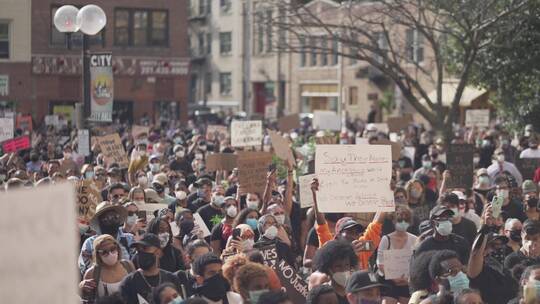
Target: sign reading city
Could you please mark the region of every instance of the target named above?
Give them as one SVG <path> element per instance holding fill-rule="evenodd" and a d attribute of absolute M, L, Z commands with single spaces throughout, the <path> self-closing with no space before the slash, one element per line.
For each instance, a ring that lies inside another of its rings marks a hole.
<path fill-rule="evenodd" d="M 91 103 L 91 114 L 89 120 L 103 122 L 112 122 L 112 116 L 114 93 L 114 89 L 112 63 L 112 54 L 108 53 L 98 53 L 90 55 Z"/>

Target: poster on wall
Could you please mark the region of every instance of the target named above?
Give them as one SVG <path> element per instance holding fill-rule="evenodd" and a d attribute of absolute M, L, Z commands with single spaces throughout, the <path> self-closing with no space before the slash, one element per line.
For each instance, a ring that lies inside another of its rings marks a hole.
<path fill-rule="evenodd" d="M 95 53 L 90 56 L 90 74 L 91 84 L 90 88 L 91 102 L 91 114 L 89 120 L 103 122 L 112 122 L 112 117 L 114 93 L 114 89 L 112 63 L 112 53 Z"/>

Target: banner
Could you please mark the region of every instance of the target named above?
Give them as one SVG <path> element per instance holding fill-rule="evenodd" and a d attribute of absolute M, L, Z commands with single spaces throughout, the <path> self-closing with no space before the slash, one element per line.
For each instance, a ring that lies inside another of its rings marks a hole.
<path fill-rule="evenodd" d="M 395 210 L 393 193 L 390 187 L 390 183 L 392 172 L 391 146 L 381 145 L 316 145 L 315 164 L 315 173 L 318 177 L 320 186 L 317 194 L 319 211 L 325 213 L 334 213 L 375 212 L 380 211 L 391 212 Z"/>
<path fill-rule="evenodd" d="M 262 194 L 266 185 L 266 177 L 268 170 L 268 168 L 272 161 L 272 154 L 267 152 L 239 152 L 237 163 L 239 174 L 239 179 L 240 187 L 246 192 L 257 193 Z"/>
<path fill-rule="evenodd" d="M 55 127 L 59 125 L 59 119 L 58 115 L 46 115 L 44 121 L 45 119 L 45 125 L 50 126 L 55 126 Z"/>
<path fill-rule="evenodd" d="M 214 172 L 220 170 L 232 171 L 237 165 L 237 155 L 230 153 L 215 153 L 213 154 L 208 154 L 206 157 L 206 169 L 211 172 Z"/>
<path fill-rule="evenodd" d="M 89 180 L 81 180 L 77 181 L 76 188 L 77 202 L 78 220 L 84 222 L 88 224 L 94 215 L 97 206 L 102 200 L 101 192 L 97 186 L 93 181 Z"/>
<path fill-rule="evenodd" d="M 14 130 L 13 119 L 11 118 L 0 118 L 0 142 L 11 139 L 14 137 Z"/>
<path fill-rule="evenodd" d="M 216 125 L 210 125 L 207 127 L 206 136 L 206 140 L 209 141 L 214 141 L 217 137 L 220 141 L 224 140 L 229 136 L 229 132 L 227 127 L 226 126 Z"/>
<path fill-rule="evenodd" d="M 268 130 L 269 135 L 271 139 L 272 145 L 274 148 L 275 153 L 278 157 L 284 161 L 289 164 L 294 165 L 296 164 L 296 162 L 291 149 L 289 146 L 289 144 L 286 139 L 281 136 L 276 132 L 271 130 Z"/>
<path fill-rule="evenodd" d="M 78 153 L 86 157 L 86 156 L 90 155 L 90 145 L 89 130 L 85 129 L 80 129 L 82 130 L 78 130 L 77 136 L 78 140 Z"/>
<path fill-rule="evenodd" d="M 2 205 L 5 211 L 0 214 L 0 241 L 3 247 L 0 284 L 0 291 L 3 303 L 32 303 L 38 301 L 44 303 L 71 304 L 80 302 L 77 285 L 80 278 L 74 267 L 77 262 L 77 253 L 75 249 L 80 247 L 74 207 L 75 197 L 73 185 L 66 183 L 58 185 L 16 190 L 1 194 Z"/>
<path fill-rule="evenodd" d="M 96 138 L 97 140 L 103 154 L 104 154 L 106 163 L 109 165 L 113 163 L 119 164 L 121 168 L 127 168 L 129 164 L 128 159 L 120 138 L 118 134 L 114 134 L 108 135 Z"/>
<path fill-rule="evenodd" d="M 308 175 L 301 176 L 300 175 L 298 185 L 299 183 L 299 188 L 300 202 L 301 208 L 309 208 L 309 207 L 313 206 L 313 197 L 311 189 L 311 183 L 313 179 L 316 175 L 314 174 L 310 174 Z"/>
<path fill-rule="evenodd" d="M 451 178 L 446 188 L 463 188 L 465 189 L 472 188 L 473 182 L 474 164 L 473 160 L 474 150 L 474 146 L 470 144 L 453 144 L 448 147 L 446 155 L 447 165 L 451 173 Z"/>
<path fill-rule="evenodd" d="M 466 110 L 466 114 L 465 123 L 466 127 L 475 127 L 473 126 L 481 127 L 485 127 L 485 128 L 489 127 L 490 117 L 490 113 L 489 109 L 479 109 L 475 110 Z"/>
<path fill-rule="evenodd" d="M 31 148 L 31 144 L 30 137 L 28 136 L 22 136 L 5 141 L 2 145 L 2 149 L 4 153 L 12 153 Z"/>
<path fill-rule="evenodd" d="M 231 145 L 234 147 L 258 146 L 262 145 L 262 121 L 232 121 L 231 126 Z"/>
<path fill-rule="evenodd" d="M 89 120 L 93 121 L 112 122 L 112 115 L 114 95 L 114 87 L 112 63 L 112 53 L 97 53 L 90 56 L 90 77 L 91 85 L 90 83 L 91 97 L 91 114 Z"/>
<path fill-rule="evenodd" d="M 278 121 L 278 126 L 279 130 L 283 132 L 287 132 L 287 133 L 294 129 L 297 129 L 301 127 L 300 122 L 299 115 L 297 114 L 292 114 L 280 118 Z"/>
<path fill-rule="evenodd" d="M 341 118 L 336 112 L 332 111 L 314 111 L 313 127 L 318 130 L 324 130 L 341 131 Z"/>

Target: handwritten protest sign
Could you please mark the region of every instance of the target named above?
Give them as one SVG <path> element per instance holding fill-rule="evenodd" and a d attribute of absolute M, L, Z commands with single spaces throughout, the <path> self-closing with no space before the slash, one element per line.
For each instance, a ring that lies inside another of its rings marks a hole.
<path fill-rule="evenodd" d="M 2 145 L 2 149 L 4 153 L 12 153 L 31 148 L 31 144 L 30 137 L 28 136 L 21 136 L 23 137 L 19 137 L 5 141 L 4 141 Z"/>
<path fill-rule="evenodd" d="M 398 250 L 383 250 L 384 268 L 385 279 L 387 280 L 403 278 L 409 278 L 409 266 L 412 254 L 412 250 L 408 249 L 400 249 Z"/>
<path fill-rule="evenodd" d="M 102 201 L 101 192 L 95 183 L 91 181 L 87 180 L 79 180 L 76 185 L 77 204 L 78 216 L 79 221 L 83 221 L 88 223 L 93 216 L 94 216 L 97 205 Z"/>
<path fill-rule="evenodd" d="M 320 145 L 325 144 L 337 144 L 337 137 L 333 135 L 325 135 L 323 136 L 316 136 L 315 139 L 316 144 Z"/>
<path fill-rule="evenodd" d="M 398 132 L 398 134 L 401 130 L 406 129 L 413 120 L 412 114 L 404 114 L 403 116 L 395 117 L 388 117 L 387 122 L 389 132 Z"/>
<path fill-rule="evenodd" d="M 276 132 L 271 130 L 268 130 L 275 153 L 278 157 L 287 163 L 292 165 L 296 164 L 296 162 L 291 149 L 289 146 L 289 144 L 286 139 L 281 136 Z"/>
<path fill-rule="evenodd" d="M 320 130 L 324 130 L 341 131 L 341 118 L 336 112 L 332 111 L 314 111 L 313 126 L 316 129 Z"/>
<path fill-rule="evenodd" d="M 146 126 L 137 125 L 133 125 L 132 128 L 132 137 L 135 139 L 137 139 L 144 134 L 148 135 L 149 131 L 150 131 L 150 127 Z"/>
<path fill-rule="evenodd" d="M 240 185 L 246 192 L 259 193 L 263 193 L 266 183 L 266 177 L 268 170 L 268 168 L 272 161 L 272 154 L 267 152 L 239 152 L 238 155 L 237 164 L 239 172 L 239 181 Z"/>
<path fill-rule="evenodd" d="M 231 124 L 231 145 L 234 147 L 259 146 L 262 144 L 262 121 L 233 121 Z"/>
<path fill-rule="evenodd" d="M 474 165 L 473 160 L 474 150 L 474 146 L 470 144 L 453 144 L 448 146 L 448 150 L 446 155 L 447 159 L 447 165 L 451 172 L 451 178 L 447 186 L 449 188 L 472 188 L 473 182 Z"/>
<path fill-rule="evenodd" d="M 16 121 L 16 127 L 17 129 L 21 129 L 23 131 L 27 131 L 30 133 L 32 132 L 33 128 L 32 121 L 32 117 L 29 115 L 25 115 L 27 116 L 17 116 Z"/>
<path fill-rule="evenodd" d="M 127 168 L 129 164 L 126 153 L 123 146 L 119 135 L 115 133 L 97 138 L 101 150 L 105 157 L 106 164 L 118 163 L 121 168 Z"/>
<path fill-rule="evenodd" d="M 280 131 L 285 132 L 289 132 L 294 129 L 297 129 L 301 127 L 300 122 L 299 115 L 297 114 L 292 114 L 285 116 L 281 117 L 278 121 L 278 127 Z"/>
<path fill-rule="evenodd" d="M 194 213 L 193 216 L 195 225 L 202 231 L 202 237 L 204 238 L 211 235 L 211 233 L 208 228 L 204 221 L 200 215 L 199 213 Z"/>
<path fill-rule="evenodd" d="M 206 157 L 206 169 L 211 172 L 214 172 L 219 170 L 223 170 L 230 171 L 237 167 L 237 155 L 230 153 L 215 153 L 213 154 L 208 154 Z"/>
<path fill-rule="evenodd" d="M 360 137 L 356 137 L 355 140 L 355 144 L 358 145 L 362 145 L 369 144 L 369 139 L 367 138 Z"/>
<path fill-rule="evenodd" d="M 90 155 L 90 145 L 89 130 L 85 129 L 81 129 L 77 131 L 78 147 L 78 153 L 84 156 L 86 156 Z"/>
<path fill-rule="evenodd" d="M 14 137 L 14 132 L 13 119 L 11 118 L 0 118 L 0 142 L 2 142 L 6 140 L 11 139 Z"/>
<path fill-rule="evenodd" d="M 411 163 L 414 164 L 416 149 L 415 147 L 409 146 L 405 146 L 407 147 L 403 147 L 403 155 L 411 160 Z"/>
<path fill-rule="evenodd" d="M 33 303 L 39 298 L 39 302 L 48 303 L 70 304 L 79 302 L 77 284 L 79 276 L 74 266 L 77 262 L 77 254 L 74 249 L 78 247 L 78 234 L 74 228 L 76 221 L 75 211 L 73 207 L 75 200 L 75 193 L 73 185 L 65 183 L 60 185 L 39 187 L 27 190 L 12 191 L 0 194 L 0 199 L 6 211 L 0 214 L 0 241 L 4 249 L 2 255 L 3 262 L 0 266 L 0 293 L 2 297 L 2 303 Z M 23 202 L 33 203 L 31 208 Z"/>
<path fill-rule="evenodd" d="M 311 183 L 313 179 L 315 176 L 315 174 L 311 174 L 307 175 L 301 176 L 299 178 L 299 188 L 300 200 L 301 208 L 307 208 L 313 206 L 313 198 L 311 188 Z"/>
<path fill-rule="evenodd" d="M 390 182 L 392 170 L 391 146 L 379 145 L 317 145 L 315 157 L 315 172 L 319 180 L 320 186 L 317 196 L 319 203 L 319 211 L 332 213 L 345 212 L 357 212 L 394 211 L 393 193 L 390 188 Z"/>
<path fill-rule="evenodd" d="M 465 123 L 466 127 L 475 127 L 473 126 L 482 127 L 489 127 L 490 117 L 490 113 L 489 109 L 469 109 L 471 110 L 466 110 L 466 112 Z"/>
<path fill-rule="evenodd" d="M 265 106 L 265 111 L 264 115 L 265 119 L 269 120 L 274 121 L 277 119 L 278 113 L 278 104 L 277 102 L 273 102 L 266 105 Z"/>
<path fill-rule="evenodd" d="M 522 175 L 523 179 L 533 179 L 536 169 L 540 167 L 540 158 L 521 158 L 516 160 L 516 165 L 518 169 Z"/>
<path fill-rule="evenodd" d="M 400 160 L 399 159 L 401 155 L 401 144 L 396 142 L 393 142 L 389 140 L 385 139 L 378 139 L 373 142 L 373 145 L 391 145 L 392 159 L 394 161 Z"/>
<path fill-rule="evenodd" d="M 217 138 L 216 137 L 220 140 L 225 140 L 229 135 L 228 129 L 226 126 L 214 125 L 210 125 L 207 127 L 206 136 L 206 140 L 209 141 L 213 141 Z"/>

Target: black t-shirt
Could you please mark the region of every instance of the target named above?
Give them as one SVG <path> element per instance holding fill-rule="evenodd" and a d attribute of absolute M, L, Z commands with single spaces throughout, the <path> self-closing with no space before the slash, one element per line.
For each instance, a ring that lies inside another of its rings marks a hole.
<path fill-rule="evenodd" d="M 184 159 L 181 160 L 173 159 L 169 164 L 170 169 L 174 171 L 183 171 L 185 175 L 193 173 L 193 170 L 191 165 Z"/>
<path fill-rule="evenodd" d="M 314 226 L 309 230 L 307 238 L 307 245 L 309 245 L 319 248 L 319 240 Z"/>
<path fill-rule="evenodd" d="M 207 204 L 207 205 L 200 208 L 197 211 L 211 232 L 214 226 L 214 225 L 211 220 L 216 216 L 218 216 L 222 217 L 222 213 L 221 209 L 217 209 L 213 207 L 212 206 L 211 204 Z"/>
<path fill-rule="evenodd" d="M 152 290 L 163 283 L 168 282 L 174 284 L 180 291 L 180 283 L 178 279 L 174 274 L 160 269 L 159 275 L 148 277 L 144 277 L 141 271 L 134 272 L 125 277 L 121 283 L 120 290 L 121 295 L 127 303 L 139 303 L 137 294 L 150 303 L 153 303 L 152 298 Z M 148 286 L 149 283 L 152 286 Z"/>
<path fill-rule="evenodd" d="M 487 258 L 485 261 L 484 266 L 481 273 L 475 278 L 470 279 L 470 287 L 477 289 L 481 292 L 482 298 L 486 303 L 495 304 L 505 304 L 515 296 L 518 288 L 508 269 L 504 268 L 502 264 L 491 258 Z"/>
<path fill-rule="evenodd" d="M 210 241 L 214 241 L 219 240 L 220 242 L 220 246 L 222 251 L 224 250 L 226 246 L 227 240 L 223 238 L 223 223 L 221 222 L 213 227 L 211 231 Z"/>
<path fill-rule="evenodd" d="M 198 200 L 198 196 L 197 191 L 196 191 L 192 193 L 187 196 L 187 200 L 188 204 L 193 203 L 197 198 Z"/>
<path fill-rule="evenodd" d="M 471 221 L 467 219 L 462 217 L 460 223 L 458 224 L 453 224 L 452 231 L 453 233 L 463 237 L 469 244 L 471 247 L 473 243 L 477 233 L 476 225 Z"/>
<path fill-rule="evenodd" d="M 236 185 L 235 183 L 233 186 L 229 187 L 226 191 L 225 196 L 236 196 L 237 191 L 238 187 L 237 183 Z"/>
<path fill-rule="evenodd" d="M 192 276 L 189 270 L 181 270 L 175 273 L 174 273 L 177 277 L 179 281 L 180 285 L 183 285 L 186 293 L 185 298 L 189 298 L 195 294 L 194 286 L 196 282 L 196 280 L 194 276 Z M 179 290 L 182 291 L 182 289 Z"/>
<path fill-rule="evenodd" d="M 159 268 L 166 271 L 173 272 L 186 269 L 181 252 L 170 244 L 163 249 L 163 255 L 160 259 L 159 264 Z M 138 261 L 138 254 L 136 253 L 132 256 L 132 261 L 136 269 L 139 268 Z"/>
<path fill-rule="evenodd" d="M 197 209 L 198 209 L 205 206 L 209 204 L 211 202 L 206 201 L 202 198 L 197 198 L 196 200 L 192 202 L 193 207 Z"/>
<path fill-rule="evenodd" d="M 447 240 L 442 241 L 436 240 L 432 235 L 420 243 L 418 247 L 415 251 L 414 255 L 417 256 L 421 253 L 432 250 L 444 250 L 446 249 L 455 251 L 458 255 L 462 264 L 467 265 L 468 264 L 470 247 L 467 241 L 462 237 L 458 235 L 452 233 Z"/>
<path fill-rule="evenodd" d="M 528 259 L 530 258 L 526 256 L 519 250 L 517 251 L 512 253 L 508 255 L 505 259 L 504 263 L 504 267 L 509 270 L 513 270 L 512 269 L 515 265 L 519 264 L 523 261 Z"/>
<path fill-rule="evenodd" d="M 300 244 L 300 240 L 301 222 L 302 212 L 301 208 L 299 204 L 295 202 L 292 203 L 292 208 L 290 216 L 291 226 L 293 232 L 299 232 L 297 233 L 292 233 L 293 240 L 293 244 Z M 296 246 L 295 250 L 303 252 L 303 248 L 298 248 L 298 246 Z"/>

